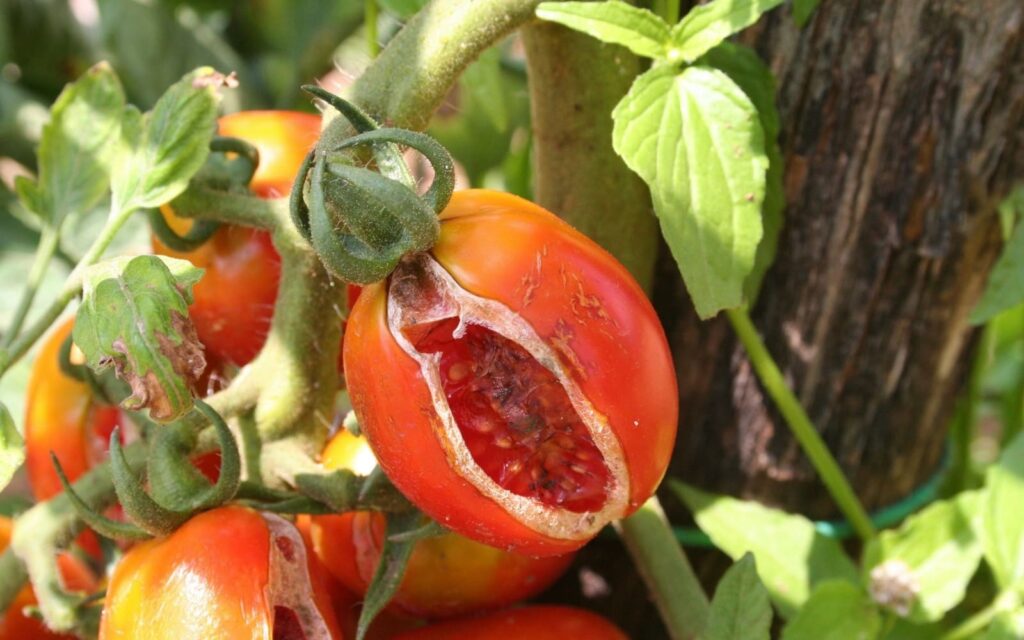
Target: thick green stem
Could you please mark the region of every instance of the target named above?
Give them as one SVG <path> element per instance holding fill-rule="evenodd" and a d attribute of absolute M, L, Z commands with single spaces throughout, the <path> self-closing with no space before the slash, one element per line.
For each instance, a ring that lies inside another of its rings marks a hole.
<path fill-rule="evenodd" d="M 728 317 L 748 356 L 763 386 L 770 396 L 841 511 L 862 540 L 869 540 L 877 534 L 870 518 L 837 463 L 796 397 L 788 386 L 781 372 L 762 341 L 746 310 L 736 309 L 726 311 Z"/>
<path fill-rule="evenodd" d="M 539 22 L 525 27 L 522 31 L 528 62 L 534 145 L 534 197 L 538 203 L 554 212 L 604 247 L 626 266 L 645 289 L 650 289 L 658 245 L 658 225 L 652 209 L 649 192 L 643 181 L 629 169 L 612 148 L 612 110 L 626 93 L 641 68 L 638 58 L 622 47 L 604 44 L 591 37 L 555 24 Z"/>
<path fill-rule="evenodd" d="M 678 640 L 696 638 L 705 628 L 709 614 L 709 602 L 683 551 L 669 526 L 657 497 L 651 497 L 639 510 L 629 517 L 616 523 L 615 526 L 653 598 L 671 638 Z"/>
<path fill-rule="evenodd" d="M 375 61 L 353 85 L 352 96 L 354 102 L 390 126 L 422 130 L 457 80 L 463 69 L 483 51 L 523 24 L 531 20 L 539 0 L 435 0 L 422 10 L 393 38 Z"/>
<path fill-rule="evenodd" d="M 676 24 L 680 18 L 680 0 L 654 0 L 653 5 L 653 11 L 670 25 Z"/>
<path fill-rule="evenodd" d="M 27 316 L 40 284 L 55 253 L 59 242 L 59 230 L 49 227 L 45 227 L 42 232 L 24 290 L 4 341 L 4 346 L 10 346 L 16 338 Z"/>

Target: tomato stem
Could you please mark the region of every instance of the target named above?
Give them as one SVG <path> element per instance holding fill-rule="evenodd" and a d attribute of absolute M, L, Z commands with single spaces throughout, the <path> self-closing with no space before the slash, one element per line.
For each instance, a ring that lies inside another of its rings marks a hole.
<path fill-rule="evenodd" d="M 654 0 L 653 5 L 654 12 L 670 25 L 675 25 L 680 19 L 680 0 Z"/>
<path fill-rule="evenodd" d="M 58 228 L 46 226 L 42 230 L 40 240 L 37 246 L 32 265 L 28 274 L 26 285 L 12 321 L 4 340 L 4 346 L 10 346 L 18 335 L 31 307 L 33 301 L 52 258 L 57 250 L 60 232 Z"/>
<path fill-rule="evenodd" d="M 671 638 L 675 640 L 695 638 L 704 631 L 709 615 L 709 602 L 682 548 L 676 540 L 663 511 L 658 498 L 654 496 L 632 515 L 614 524 L 655 602 Z"/>
<path fill-rule="evenodd" d="M 875 536 L 876 532 L 870 518 L 842 471 L 839 465 L 793 392 L 788 386 L 781 372 L 765 346 L 747 311 L 743 309 L 726 310 L 727 316 L 742 344 L 763 386 L 776 405 L 796 439 L 818 473 L 830 494 L 843 514 L 862 540 L 867 541 Z"/>
<path fill-rule="evenodd" d="M 534 151 L 534 201 L 561 217 L 613 254 L 649 293 L 652 283 L 659 239 L 657 219 L 653 216 L 649 191 L 642 179 L 628 168 L 612 147 L 613 120 L 608 115 L 626 93 L 641 69 L 640 60 L 628 51 L 607 45 L 589 36 L 552 23 L 537 22 L 522 29 L 527 58 Z M 590 70 L 585 75 L 575 71 L 583 68 Z"/>

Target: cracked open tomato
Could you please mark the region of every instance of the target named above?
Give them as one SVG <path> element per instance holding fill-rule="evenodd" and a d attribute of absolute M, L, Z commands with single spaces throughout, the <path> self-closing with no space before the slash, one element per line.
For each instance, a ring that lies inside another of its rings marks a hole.
<path fill-rule="evenodd" d="M 535 555 L 555 555 L 580 547 L 608 522 L 629 515 L 651 495 L 665 472 L 673 448 L 678 410 L 676 381 L 667 341 L 652 306 L 626 269 L 604 250 L 546 210 L 514 196 L 483 190 L 457 192 L 441 216 L 441 238 L 430 252 L 406 257 L 388 280 L 366 287 L 351 313 L 344 348 L 345 373 L 355 412 L 380 464 L 394 484 L 427 514 L 460 534 L 490 545 Z"/>
<path fill-rule="evenodd" d="M 116 566 L 107 592 L 99 636 L 101 640 L 179 640 L 183 638 L 243 638 L 257 640 L 340 640 L 341 636 L 326 589 L 310 566 L 310 558 L 298 529 L 283 518 L 238 507 L 224 507 L 195 516 L 168 537 L 145 542 L 131 549 Z"/>

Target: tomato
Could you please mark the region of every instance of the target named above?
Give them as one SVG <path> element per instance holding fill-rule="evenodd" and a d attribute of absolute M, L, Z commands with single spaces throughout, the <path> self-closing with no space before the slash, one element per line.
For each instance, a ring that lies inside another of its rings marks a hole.
<path fill-rule="evenodd" d="M 541 558 L 535 558 L 511 553 L 475 542 L 458 534 L 445 534 L 420 541 L 412 552 L 403 581 L 392 601 L 393 605 L 407 613 L 426 618 L 447 617 L 484 609 L 496 609 L 540 593 L 564 573 L 573 560 L 573 554 Z M 313 517 L 310 532 L 314 551 L 335 578 L 355 593 L 364 595 L 380 560 L 385 532 L 385 518 L 379 513 L 353 512 L 337 515 Z M 365 440 L 343 430 L 331 440 L 324 452 L 323 463 L 329 468 L 349 468 L 363 475 L 372 471 L 377 464 Z"/>
<path fill-rule="evenodd" d="M 154 253 L 185 259 L 206 270 L 202 280 L 193 288 L 194 300 L 189 312 L 199 337 L 212 361 L 244 365 L 253 359 L 264 343 L 270 324 L 280 276 L 280 259 L 267 232 L 251 228 L 224 225 L 202 247 L 187 253 L 174 251 L 154 238 L 152 242 Z M 286 111 L 251 111 L 232 114 L 219 119 L 220 135 L 240 138 L 256 146 L 260 155 L 260 162 L 250 185 L 254 192 L 263 197 L 281 197 L 288 194 L 295 176 L 306 154 L 319 138 L 320 119 L 318 115 Z M 188 230 L 191 222 L 176 218 L 165 209 L 169 225 L 181 234 Z"/>
<path fill-rule="evenodd" d="M 586 610 L 562 606 L 532 606 L 494 613 L 479 617 L 446 621 L 396 635 L 393 640 L 577 640 L 628 640 L 628 636 L 612 623 L 601 617 Z"/>
<path fill-rule="evenodd" d="M 25 607 L 34 605 L 37 601 L 30 585 L 26 585 L 17 595 L 5 613 L 0 614 L 0 640 L 46 640 L 67 639 L 74 640 L 75 636 L 53 632 L 46 628 L 43 622 L 22 613 Z M 73 591 L 92 592 L 97 588 L 95 579 L 87 567 L 71 554 L 63 553 L 58 558 L 58 563 L 65 588 Z M 0 552 L 5 550 L 9 544 L 13 533 L 13 522 L 5 517 L 0 517 Z"/>
<path fill-rule="evenodd" d="M 651 495 L 665 472 L 674 444 L 679 396 L 668 343 L 652 306 L 625 268 L 596 244 L 547 211 L 515 196 L 480 190 L 457 192 L 441 216 L 441 238 L 430 252 L 405 259 L 387 281 L 364 288 L 350 316 L 344 351 L 346 382 L 360 424 L 386 474 L 419 508 L 450 529 L 486 544 L 537 555 L 557 555 L 581 546 L 610 521 L 630 514 Z"/>
<path fill-rule="evenodd" d="M 342 638 L 324 586 L 311 570 L 309 554 L 296 527 L 277 516 L 231 506 L 198 514 L 166 538 L 150 540 L 131 549 L 115 567 L 107 593 L 99 637 L 108 640 L 124 639 L 177 640 L 184 638 L 242 638 L 258 640 L 337 639 Z"/>
<path fill-rule="evenodd" d="M 25 422 L 26 462 L 30 485 L 37 500 L 45 500 L 60 492 L 62 488 L 50 457 L 51 450 L 57 456 L 69 480 L 74 481 L 100 460 L 105 459 L 110 435 L 121 419 L 117 407 L 99 404 L 93 397 L 88 385 L 64 374 L 59 365 L 60 348 L 73 329 L 73 318 L 69 318 L 46 338 L 33 364 L 28 385 Z"/>

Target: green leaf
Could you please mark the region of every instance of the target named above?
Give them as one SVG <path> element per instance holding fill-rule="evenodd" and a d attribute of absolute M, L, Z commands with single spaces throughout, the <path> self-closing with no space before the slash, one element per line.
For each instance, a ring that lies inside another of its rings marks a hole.
<path fill-rule="evenodd" d="M 32 209 L 51 225 L 57 226 L 65 216 L 82 214 L 94 207 L 107 192 L 111 149 L 119 135 L 120 121 L 125 105 L 125 96 L 118 78 L 106 63 L 99 63 L 87 71 L 74 83 L 67 86 L 52 106 L 50 122 L 44 126 L 38 153 L 39 173 L 36 198 L 32 201 L 22 200 L 26 207 Z"/>
<path fill-rule="evenodd" d="M 812 588 L 820 582 L 834 579 L 859 584 L 858 571 L 837 541 L 820 534 L 808 519 L 755 503 L 707 493 L 680 482 L 669 480 L 670 486 L 693 513 L 698 524 L 716 546 L 736 561 L 749 551 L 754 555 L 760 577 L 783 617 L 792 617 L 807 600 Z"/>
<path fill-rule="evenodd" d="M 609 0 L 605 2 L 542 2 L 535 13 L 539 18 L 558 23 L 591 36 L 604 42 L 625 46 L 637 55 L 658 59 L 665 55 L 670 39 L 670 29 L 663 20 L 648 10 L 635 7 L 619 0 Z"/>
<path fill-rule="evenodd" d="M 749 305 L 753 306 L 765 274 L 775 258 L 778 238 L 783 224 L 785 203 L 783 183 L 784 162 L 778 142 L 780 121 L 775 101 L 775 80 L 771 71 L 754 50 L 748 47 L 724 41 L 704 55 L 699 63 L 724 71 L 743 91 L 755 106 L 764 135 L 768 165 L 762 211 L 763 235 L 757 247 L 753 269 L 744 283 L 744 294 Z"/>
<path fill-rule="evenodd" d="M 358 623 L 356 639 L 361 640 L 365 637 L 370 625 L 376 616 L 391 600 L 401 583 L 413 549 L 418 541 L 415 537 L 396 543 L 394 537 L 420 529 L 424 526 L 424 517 L 416 510 L 408 512 L 387 514 L 386 535 L 380 557 L 372 579 L 367 589 Z"/>
<path fill-rule="evenodd" d="M 680 72 L 663 65 L 640 76 L 614 111 L 613 146 L 629 167 L 641 176 L 650 187 L 664 237 L 672 251 L 699 316 L 709 318 L 722 309 L 739 307 L 743 302 L 743 285 L 753 268 L 758 244 L 762 237 L 761 210 L 765 193 L 765 174 L 768 166 L 763 133 L 756 108 L 741 88 L 722 71 L 704 66 L 691 66 Z"/>
<path fill-rule="evenodd" d="M 209 144 L 215 132 L 218 100 L 217 89 L 224 78 L 209 68 L 201 68 L 189 74 L 167 90 L 151 111 L 142 116 L 132 107 L 125 110 L 122 121 L 122 147 L 112 175 L 112 211 L 122 214 L 139 208 L 156 207 L 174 198 L 186 188 L 189 180 L 204 163 L 209 153 Z"/>
<path fill-rule="evenodd" d="M 884 531 L 869 543 L 864 553 L 865 576 L 870 576 L 873 569 L 887 562 L 900 562 L 907 568 L 918 592 L 903 615 L 913 622 L 928 622 L 938 620 L 963 599 L 968 585 L 980 562 L 982 549 L 975 532 L 980 526 L 980 496 L 978 492 L 961 493 L 954 499 L 935 502 L 917 514 L 909 518 L 897 529 Z"/>
<path fill-rule="evenodd" d="M 15 426 L 13 419 L 5 406 L 0 403 L 0 492 L 4 489 L 10 482 L 18 468 L 24 463 L 25 457 L 24 441 Z"/>
<path fill-rule="evenodd" d="M 1024 302 L 1024 224 L 1017 223 L 989 277 L 984 293 L 970 314 L 969 321 L 976 325 L 985 323 L 1002 312 Z M 1007 201 L 1013 208 L 1024 207 L 1023 197 Z M 1018 216 L 1024 214 L 1024 210 L 1017 209 Z"/>
<path fill-rule="evenodd" d="M 818 586 L 800 611 L 783 630 L 782 640 L 872 640 L 877 637 L 881 627 L 881 618 L 878 611 L 859 587 L 844 581 L 825 581 Z"/>
<path fill-rule="evenodd" d="M 727 571 L 717 585 L 711 604 L 710 615 L 706 632 L 702 637 L 706 640 L 769 640 L 772 612 L 768 593 L 758 577 L 754 556 L 747 552 Z"/>
<path fill-rule="evenodd" d="M 669 58 L 674 60 L 693 61 L 732 35 L 755 23 L 763 13 L 782 3 L 782 0 L 714 0 L 694 8 L 671 30 L 672 49 L 669 53 Z"/>
<path fill-rule="evenodd" d="M 205 360 L 188 313 L 188 305 L 192 300 L 192 288 L 203 272 L 187 261 L 147 255 L 112 259 L 90 267 L 85 273 L 82 304 L 77 314 L 73 333 L 75 343 L 84 353 L 88 366 L 98 371 L 113 365 L 118 376 L 130 385 L 132 394 L 121 404 L 132 411 L 148 407 L 153 420 L 170 421 L 178 418 L 191 409 L 193 402 L 191 390 L 205 367 Z"/>
<path fill-rule="evenodd" d="M 981 506 L 983 525 L 981 531 L 981 538 L 984 555 L 994 574 L 998 585 L 1004 589 L 1024 585 L 1024 494 L 1024 432 L 1015 438 L 1003 452 L 998 462 L 987 470 L 985 487 L 982 493 Z"/>
<path fill-rule="evenodd" d="M 821 0 L 793 0 L 793 18 L 798 27 L 804 27 L 819 4 Z"/>

